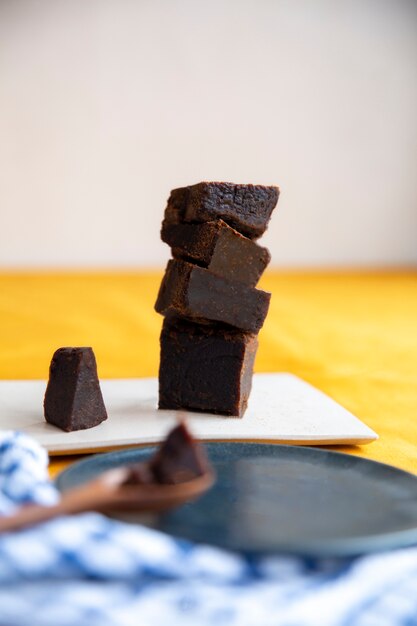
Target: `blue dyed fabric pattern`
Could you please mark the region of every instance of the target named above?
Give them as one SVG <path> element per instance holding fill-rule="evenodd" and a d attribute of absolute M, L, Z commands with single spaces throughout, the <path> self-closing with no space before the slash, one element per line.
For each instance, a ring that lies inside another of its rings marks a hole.
<path fill-rule="evenodd" d="M 332 560 L 311 560 L 283 557 L 270 557 L 254 561 L 210 547 L 181 542 L 152 529 L 121 523 L 93 513 L 57 519 L 20 532 L 0 535 L 0 626 L 207 626 L 417 626 L 417 549 L 402 550 L 354 559 Z M 34 502 L 52 504 L 60 497 L 48 477 L 46 452 L 25 434 L 3 431 L 0 435 L 0 515 L 9 514 L 23 503 Z"/>

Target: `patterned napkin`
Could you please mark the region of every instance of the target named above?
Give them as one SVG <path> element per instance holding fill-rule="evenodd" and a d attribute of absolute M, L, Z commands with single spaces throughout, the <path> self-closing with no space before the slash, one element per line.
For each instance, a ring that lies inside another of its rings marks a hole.
<path fill-rule="evenodd" d="M 0 626 L 176 626 L 380 626 L 417 626 L 417 549 L 402 550 L 354 559 L 322 560 L 276 557 L 251 560 L 213 548 L 175 540 L 157 531 L 110 520 L 98 514 L 84 514 L 73 517 L 63 517 L 24 531 L 0 535 Z M 23 503 L 32 502 L 51 504 L 60 497 L 48 477 L 46 452 L 25 434 L 7 431 L 0 433 L 0 514 L 7 514 Z"/>

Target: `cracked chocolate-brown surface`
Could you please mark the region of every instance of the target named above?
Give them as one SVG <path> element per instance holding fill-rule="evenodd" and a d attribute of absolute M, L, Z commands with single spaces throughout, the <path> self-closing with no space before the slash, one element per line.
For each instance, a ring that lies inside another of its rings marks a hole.
<path fill-rule="evenodd" d="M 169 198 L 164 218 L 164 224 L 169 224 L 186 222 L 197 223 L 212 221 L 219 218 L 223 220 L 242 234 L 252 239 L 257 239 L 264 233 L 267 228 L 272 212 L 278 201 L 280 191 L 278 187 L 248 184 L 244 185 L 225 182 L 202 182 L 195 185 L 173 190 Z"/>

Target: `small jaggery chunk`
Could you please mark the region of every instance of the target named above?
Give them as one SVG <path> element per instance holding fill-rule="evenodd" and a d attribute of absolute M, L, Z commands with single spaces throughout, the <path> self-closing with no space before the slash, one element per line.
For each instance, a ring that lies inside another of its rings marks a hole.
<path fill-rule="evenodd" d="M 184 422 L 172 429 L 148 462 L 133 464 L 130 468 L 130 474 L 125 484 L 177 484 L 191 480 L 206 473 L 210 468 L 208 460 L 202 445 L 192 437 Z"/>
<path fill-rule="evenodd" d="M 255 287 L 271 258 L 268 249 L 257 244 L 226 224 L 222 219 L 202 224 L 164 224 L 161 231 L 161 239 L 171 246 L 173 257 L 196 263 L 225 278 L 241 282 L 251 287 Z"/>
<path fill-rule="evenodd" d="M 248 332 L 258 332 L 263 324 L 268 311 L 271 294 L 245 285 L 239 282 L 225 279 L 206 269 L 177 259 L 169 261 L 166 270 L 159 292 L 155 306 L 155 310 L 164 316 L 177 315 L 199 322 L 206 320 L 210 322 L 220 322 Z"/>
<path fill-rule="evenodd" d="M 100 387 L 98 376 L 95 356 L 91 347 L 64 347 L 57 350 L 54 354 L 50 365 L 49 378 L 44 400 L 44 413 L 46 421 L 67 432 L 84 429 L 93 428 L 108 418 Z"/>
<path fill-rule="evenodd" d="M 192 479 L 202 475 L 209 469 L 208 461 L 205 453 L 202 447 L 192 436 L 183 422 L 171 431 L 159 448 L 151 460 L 149 466 L 157 482 L 161 484 L 178 484 Z"/>
<path fill-rule="evenodd" d="M 277 204 L 280 192 L 279 187 L 247 184 L 237 184 L 225 182 L 202 182 L 195 185 L 173 190 L 169 198 L 164 217 L 164 224 L 189 222 L 194 223 L 200 223 L 215 220 L 220 218 L 242 234 L 252 239 L 258 239 L 266 230 L 273 210 Z"/>
<path fill-rule="evenodd" d="M 159 375 L 159 409 L 188 409 L 238 417 L 242 417 L 246 409 L 252 383 L 253 366 L 258 344 L 256 335 L 218 326 L 200 325 L 177 318 L 165 318 L 160 339 L 161 353 Z"/>

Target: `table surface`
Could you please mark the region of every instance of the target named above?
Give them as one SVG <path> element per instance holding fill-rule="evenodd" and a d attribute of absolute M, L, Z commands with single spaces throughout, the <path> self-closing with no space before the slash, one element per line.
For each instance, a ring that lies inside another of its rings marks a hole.
<path fill-rule="evenodd" d="M 294 373 L 322 390 L 360 418 L 381 436 L 378 441 L 366 446 L 337 447 L 338 450 L 384 462 L 417 473 L 417 271 L 341 272 L 267 272 L 259 286 L 273 293 L 270 311 L 261 335 L 255 370 L 259 372 L 285 371 Z M 158 371 L 160 318 L 152 309 L 163 272 L 109 272 L 4 272 L 0 274 L 0 379 L 46 379 L 51 356 L 56 348 L 67 345 L 92 345 L 96 354 L 100 377 L 107 378 L 156 376 Z M 76 457 L 62 457 L 51 461 L 51 474 L 58 472 Z"/>

